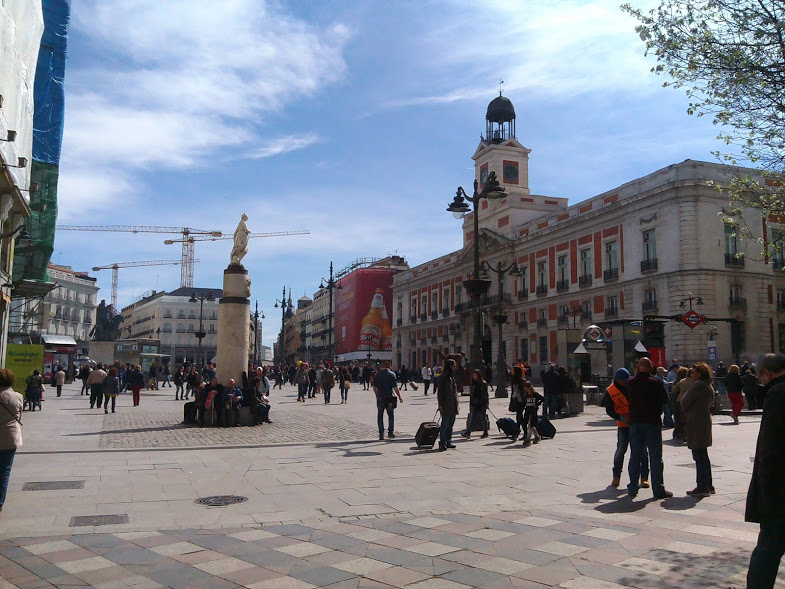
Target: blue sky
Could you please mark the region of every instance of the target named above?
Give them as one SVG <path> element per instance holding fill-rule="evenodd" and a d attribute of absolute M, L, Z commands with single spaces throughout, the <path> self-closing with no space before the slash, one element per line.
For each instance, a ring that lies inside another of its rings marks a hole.
<path fill-rule="evenodd" d="M 471 157 L 484 126 L 485 107 L 496 94 L 500 77 L 516 109 L 518 139 L 530 149 L 531 192 L 579 201 L 686 158 L 712 160 L 711 152 L 720 148 L 710 121 L 687 116 L 685 95 L 662 87 L 629 18 L 611 1 L 534 1 L 530 0 L 377 2 L 222 0 L 83 0 L 73 3 L 66 81 L 66 120 L 60 182 L 60 222 L 72 224 L 172 225 L 232 232 L 244 211 L 253 231 L 311 230 L 311 236 L 253 240 L 244 262 L 252 279 L 252 297 L 266 314 L 264 341 L 273 342 L 281 323 L 273 304 L 285 284 L 295 297 L 312 294 L 332 259 L 339 268 L 359 257 L 399 253 L 415 265 L 461 246 L 461 226 L 445 210 L 458 185 L 469 186 L 474 178 Z M 164 235 L 59 232 L 52 261 L 82 270 L 122 261 L 180 258 L 180 247 L 163 245 Z M 119 306 L 149 290 L 179 287 L 178 266 L 120 270 Z M 220 287 L 232 242 L 197 243 L 195 286 Z M 109 299 L 110 274 L 101 272 L 99 298 Z"/>

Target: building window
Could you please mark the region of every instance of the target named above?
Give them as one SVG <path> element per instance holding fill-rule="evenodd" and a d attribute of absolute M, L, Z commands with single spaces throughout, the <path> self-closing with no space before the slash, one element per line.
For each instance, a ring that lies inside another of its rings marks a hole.
<path fill-rule="evenodd" d="M 185 311 L 183 310 L 179 310 L 177 316 L 178 319 L 184 319 L 185 317 Z"/>
<path fill-rule="evenodd" d="M 417 315 L 417 303 L 416 298 L 412 298 L 411 302 L 410 317 L 416 317 Z"/>
<path fill-rule="evenodd" d="M 740 300 L 742 297 L 742 290 L 741 286 L 736 284 L 732 284 L 729 288 L 729 297 L 731 302 Z"/>
<path fill-rule="evenodd" d="M 731 322 L 731 340 L 732 352 L 734 355 L 743 353 L 746 348 L 745 327 L 745 322 L 741 321 Z"/>
<path fill-rule="evenodd" d="M 606 257 L 606 270 L 618 270 L 618 245 L 616 241 L 613 241 L 606 243 L 605 247 Z"/>
<path fill-rule="evenodd" d="M 188 318 L 190 319 L 194 319 L 196 318 L 196 314 L 194 310 L 189 310 L 188 314 Z"/>
<path fill-rule="evenodd" d="M 547 264 L 544 260 L 537 263 L 537 273 L 538 273 L 537 277 L 538 285 L 542 287 L 547 287 Z"/>
<path fill-rule="evenodd" d="M 172 327 L 171 324 L 172 323 L 165 322 L 163 325 L 163 331 L 166 332 L 171 332 Z"/>
<path fill-rule="evenodd" d="M 655 230 L 651 229 L 643 232 L 643 259 L 649 261 L 657 258 L 656 247 L 656 241 Z"/>
<path fill-rule="evenodd" d="M 443 291 L 442 298 L 443 303 L 442 306 L 443 309 L 449 309 L 450 307 L 450 292 L 449 288 L 445 288 Z"/>
<path fill-rule="evenodd" d="M 618 296 L 607 296 L 607 303 L 606 308 L 614 314 L 618 313 Z"/>
<path fill-rule="evenodd" d="M 738 248 L 737 228 L 734 224 L 726 223 L 724 225 L 725 251 L 726 255 L 735 255 L 739 253 Z"/>
<path fill-rule="evenodd" d="M 539 347 L 540 363 L 543 364 L 547 363 L 549 359 L 548 340 L 548 336 L 541 336 L 539 339 Z"/>
<path fill-rule="evenodd" d="M 771 235 L 771 258 L 774 269 L 779 270 L 785 269 L 785 233 L 781 230 L 772 230 Z"/>
<path fill-rule="evenodd" d="M 563 255 L 558 257 L 558 261 L 557 265 L 558 269 L 558 280 L 562 282 L 568 282 L 568 268 L 567 255 Z"/>
<path fill-rule="evenodd" d="M 431 311 L 432 313 L 437 311 L 438 309 L 438 293 L 439 292 L 435 291 L 432 293 L 431 302 Z"/>
<path fill-rule="evenodd" d="M 519 268 L 521 273 L 520 282 L 520 286 L 519 290 L 527 291 L 528 287 L 528 266 L 523 266 Z"/>
<path fill-rule="evenodd" d="M 455 291 L 455 301 L 456 305 L 461 303 L 462 301 L 462 292 L 463 290 L 461 286 L 456 286 Z"/>
<path fill-rule="evenodd" d="M 580 251 L 580 264 L 581 276 L 590 276 L 592 273 L 592 262 L 591 249 L 587 248 Z"/>
<path fill-rule="evenodd" d="M 209 319 L 214 320 L 218 319 L 217 318 L 217 315 L 215 310 L 212 310 L 210 314 L 210 315 Z"/>
<path fill-rule="evenodd" d="M 656 290 L 654 289 L 646 289 L 644 292 L 644 299 L 646 302 L 655 303 L 656 305 Z"/>
<path fill-rule="evenodd" d="M 781 323 L 778 326 L 778 330 L 779 350 L 781 353 L 785 353 L 785 324 Z"/>
<path fill-rule="evenodd" d="M 785 310 L 785 289 L 778 289 L 776 295 L 776 304 L 778 310 Z"/>
<path fill-rule="evenodd" d="M 185 331 L 184 323 L 177 323 L 177 325 L 176 329 L 178 333 L 184 333 Z"/>
<path fill-rule="evenodd" d="M 166 318 L 172 318 L 172 313 L 171 309 L 165 309 L 163 317 Z"/>
<path fill-rule="evenodd" d="M 523 361 L 529 361 L 529 342 L 527 337 L 523 337 L 520 342 L 520 359 Z"/>
<path fill-rule="evenodd" d="M 423 295 L 421 299 L 421 301 L 420 314 L 423 315 L 427 314 L 427 295 Z"/>

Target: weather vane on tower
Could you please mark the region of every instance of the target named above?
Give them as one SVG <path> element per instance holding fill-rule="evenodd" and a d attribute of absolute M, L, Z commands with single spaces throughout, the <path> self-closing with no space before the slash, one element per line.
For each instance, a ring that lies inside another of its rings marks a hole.
<path fill-rule="evenodd" d="M 504 82 L 504 80 L 500 79 L 499 84 L 499 91 L 501 97 L 502 95 L 502 86 Z"/>

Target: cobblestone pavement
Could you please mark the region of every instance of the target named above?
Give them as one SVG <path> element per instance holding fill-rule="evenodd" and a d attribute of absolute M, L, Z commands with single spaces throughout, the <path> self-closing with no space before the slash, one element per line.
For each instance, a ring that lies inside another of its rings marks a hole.
<path fill-rule="evenodd" d="M 436 589 L 503 588 L 617 589 L 621 587 L 676 589 L 744 587 L 747 562 L 757 536 L 757 526 L 742 522 L 759 418 L 743 416 L 741 426 L 727 425 L 729 418 L 716 418 L 711 456 L 717 494 L 701 500 L 683 496 L 694 484 L 694 467 L 687 448 L 666 439 L 664 444 L 665 482 L 676 497 L 654 502 L 649 489 L 633 500 L 609 485 L 616 426 L 594 406 L 578 417 L 556 421 L 557 437 L 526 448 L 493 432 L 489 439 L 456 440 L 457 449 L 444 453 L 418 450 L 412 442 L 416 424 L 433 416 L 433 397 L 408 396 L 396 416 L 397 440 L 376 440 L 374 399 L 364 391 L 353 391 L 352 405 L 297 404 L 293 388 L 275 392 L 274 419 L 283 431 L 262 427 L 219 430 L 181 427 L 174 422 L 182 407 L 169 394 L 149 393 L 139 408 L 128 407 L 124 397 L 115 416 L 85 409 L 86 399 L 68 388 L 62 398 L 47 397 L 43 412 L 23 415 L 25 444 L 17 453 L 8 498 L 0 519 L 0 588 L 92 586 L 107 589 L 123 587 L 396 588 Z M 225 507 L 208 507 L 195 502 L 210 495 L 238 495 L 248 500 Z M 100 447 L 125 432 L 137 447 L 121 449 Z M 283 443 L 297 423 L 306 424 L 298 442 Z M 491 399 L 496 415 L 505 415 L 506 399 Z"/>
<path fill-rule="evenodd" d="M 115 449 L 192 447 L 197 446 L 221 446 L 332 441 L 341 440 L 369 440 L 378 435 L 375 428 L 342 418 L 314 412 L 279 410 L 274 413 L 273 423 L 253 427 L 205 428 L 184 424 L 182 411 L 175 412 L 161 411 L 128 411 L 104 416 L 100 438 L 99 447 Z"/>

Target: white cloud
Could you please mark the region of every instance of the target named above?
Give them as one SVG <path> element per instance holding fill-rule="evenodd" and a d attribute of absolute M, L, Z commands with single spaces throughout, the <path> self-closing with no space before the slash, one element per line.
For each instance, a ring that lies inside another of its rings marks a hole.
<path fill-rule="evenodd" d="M 94 56 L 102 56 L 77 66 L 68 65 L 68 98 L 62 170 L 92 166 L 110 177 L 124 175 L 129 183 L 139 171 L 195 167 L 240 147 L 251 152 L 253 157 L 270 157 L 317 143 L 317 135 L 294 129 L 295 141 L 284 147 L 283 142 L 265 131 L 266 117 L 342 78 L 346 68 L 342 53 L 351 32 L 341 24 L 319 27 L 285 13 L 276 3 L 253 0 L 223 0 L 219 3 L 185 0 L 86 0 L 73 6 L 73 29 L 86 38 Z M 103 194 L 110 199 L 121 192 L 106 189 Z"/>
<path fill-rule="evenodd" d="M 119 199 L 124 200 L 124 205 L 133 206 L 134 201 L 133 192 L 133 183 L 124 173 L 108 170 L 98 175 L 93 168 L 71 166 L 62 168 L 58 182 L 58 222 L 65 224 L 91 224 L 91 219 L 99 212 L 110 210 Z"/>
<path fill-rule="evenodd" d="M 268 142 L 264 145 L 260 147 L 251 149 L 243 156 L 249 159 L 261 159 L 271 157 L 285 153 L 304 149 L 321 141 L 316 134 L 310 133 L 305 135 L 292 137 L 291 136 L 281 137 Z"/>

